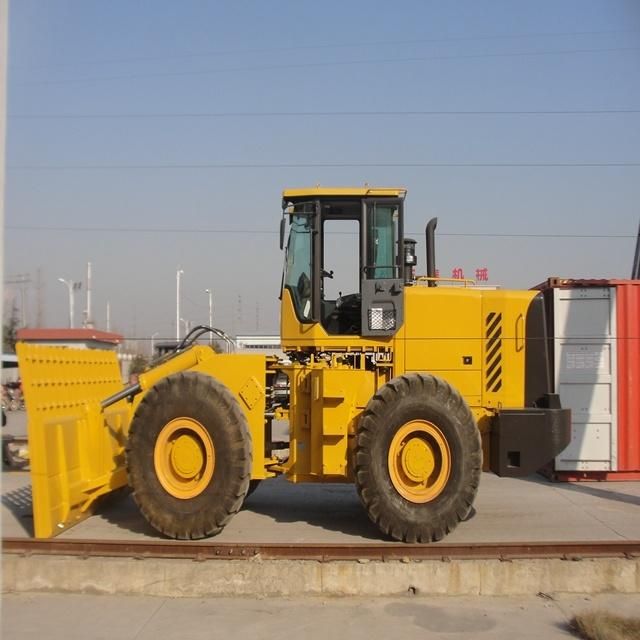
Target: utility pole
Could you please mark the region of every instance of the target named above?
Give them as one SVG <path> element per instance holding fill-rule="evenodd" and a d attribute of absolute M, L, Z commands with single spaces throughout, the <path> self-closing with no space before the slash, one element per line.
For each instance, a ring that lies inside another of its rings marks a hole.
<path fill-rule="evenodd" d="M 107 301 L 106 306 L 106 331 L 109 332 L 110 330 L 110 303 L 111 302 Z"/>
<path fill-rule="evenodd" d="M 213 328 L 213 293 L 211 289 L 205 289 L 205 293 L 209 294 L 208 295 L 209 309 L 209 317 L 208 326 Z M 209 342 L 211 346 L 213 343 L 213 333 L 209 332 Z"/>
<path fill-rule="evenodd" d="M 92 319 L 91 304 L 92 283 L 91 276 L 92 278 L 91 269 L 91 262 L 87 262 L 87 282 L 86 305 L 86 309 L 84 313 L 84 319 L 83 326 L 86 328 L 93 328 L 94 323 Z"/>
<path fill-rule="evenodd" d="M 64 283 L 68 290 L 69 300 L 69 328 L 74 328 L 74 292 L 81 289 L 81 282 L 77 282 L 70 280 L 66 280 L 62 278 L 58 278 L 58 282 Z"/>
<path fill-rule="evenodd" d="M 4 280 L 4 283 L 8 285 L 19 285 L 20 297 L 21 325 L 23 327 L 27 326 L 27 293 L 26 288 L 31 282 L 30 274 L 18 274 L 18 275 L 10 277 Z"/>
<path fill-rule="evenodd" d="M 42 271 L 42 267 L 37 267 L 36 284 L 37 311 L 36 316 L 36 327 L 40 328 L 44 326 L 44 308 L 43 291 L 44 287 Z"/>
<path fill-rule="evenodd" d="M 8 47 L 8 0 L 0 0 L 0 247 L 4 247 L 4 213 L 5 191 L 5 153 L 6 131 L 7 107 L 7 69 Z M 0 276 L 4 278 L 4 259 L 0 264 Z M 3 317 L 3 295 L 0 299 L 0 317 Z"/>
<path fill-rule="evenodd" d="M 180 286 L 181 276 L 184 272 L 179 266 L 176 273 L 176 341 L 179 342 L 180 340 Z"/>
<path fill-rule="evenodd" d="M 634 260 L 633 264 L 632 269 L 631 279 L 636 279 L 640 280 L 640 224 L 639 224 L 635 250 Z"/>

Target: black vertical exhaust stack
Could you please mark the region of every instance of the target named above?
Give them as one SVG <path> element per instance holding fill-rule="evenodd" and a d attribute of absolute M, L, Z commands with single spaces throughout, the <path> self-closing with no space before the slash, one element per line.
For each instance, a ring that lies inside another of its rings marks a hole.
<path fill-rule="evenodd" d="M 639 223 L 638 233 L 636 241 L 636 245 L 635 252 L 634 261 L 632 269 L 631 279 L 636 280 L 640 280 L 640 225 Z"/>
<path fill-rule="evenodd" d="M 435 255 L 435 231 L 438 220 L 436 216 L 429 221 L 426 227 L 426 254 L 427 276 L 430 278 L 436 278 Z M 430 287 L 436 286 L 436 282 L 429 280 L 427 285 Z"/>

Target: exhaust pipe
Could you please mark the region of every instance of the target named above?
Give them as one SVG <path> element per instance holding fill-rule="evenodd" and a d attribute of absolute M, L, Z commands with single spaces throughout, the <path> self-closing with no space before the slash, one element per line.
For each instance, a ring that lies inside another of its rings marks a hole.
<path fill-rule="evenodd" d="M 631 279 L 640 280 L 640 225 L 639 223 L 638 234 L 636 240 L 636 244 L 634 260 L 632 270 Z"/>
<path fill-rule="evenodd" d="M 428 222 L 425 233 L 426 235 L 426 254 L 427 276 L 430 278 L 436 278 L 435 255 L 435 231 L 438 219 L 435 217 Z M 436 282 L 430 280 L 427 285 L 430 287 L 436 286 Z"/>

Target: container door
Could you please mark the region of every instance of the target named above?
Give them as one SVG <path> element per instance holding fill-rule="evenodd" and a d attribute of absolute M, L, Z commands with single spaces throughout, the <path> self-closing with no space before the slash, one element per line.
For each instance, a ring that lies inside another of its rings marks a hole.
<path fill-rule="evenodd" d="M 559 395 L 563 406 L 572 409 L 572 439 L 570 444 L 556 459 L 556 471 L 617 471 L 617 370 L 615 289 L 611 287 L 589 288 L 554 289 L 554 342 L 556 391 Z"/>

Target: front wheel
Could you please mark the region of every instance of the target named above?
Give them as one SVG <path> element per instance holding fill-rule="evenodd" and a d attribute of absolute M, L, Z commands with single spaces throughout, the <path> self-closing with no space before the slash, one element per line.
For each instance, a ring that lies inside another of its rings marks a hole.
<path fill-rule="evenodd" d="M 367 405 L 358 428 L 355 453 L 355 470 L 357 491 L 370 518 L 388 537 L 407 542 L 428 542 L 441 539 L 450 532 L 468 515 L 477 491 L 482 467 L 482 450 L 479 432 L 468 406 L 460 394 L 444 380 L 430 375 L 410 374 L 393 379 L 379 390 Z"/>
<path fill-rule="evenodd" d="M 236 399 L 229 389 L 211 377 L 196 372 L 183 372 L 165 378 L 148 391 L 137 410 L 130 428 L 127 449 L 127 466 L 134 499 L 151 525 L 169 537 L 184 539 L 198 539 L 218 533 L 240 508 L 249 488 L 251 468 L 251 441 L 245 417 Z"/>

